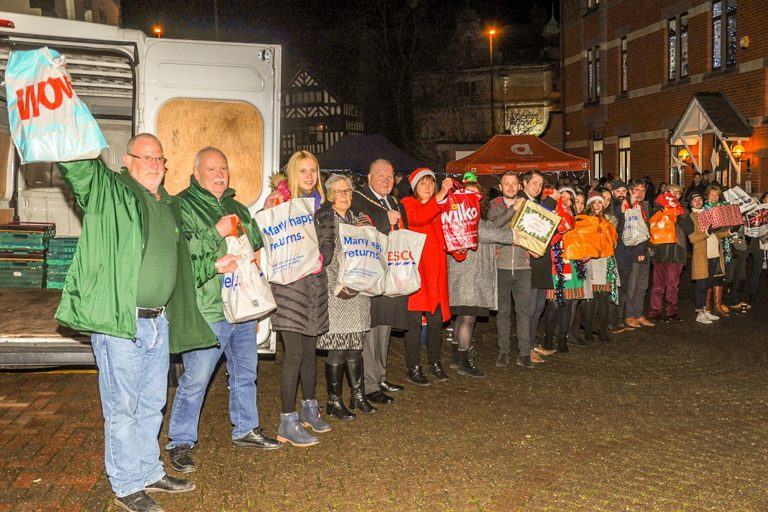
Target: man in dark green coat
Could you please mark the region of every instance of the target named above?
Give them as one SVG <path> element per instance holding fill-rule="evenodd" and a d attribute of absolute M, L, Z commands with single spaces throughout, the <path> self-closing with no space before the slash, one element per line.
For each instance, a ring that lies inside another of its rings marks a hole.
<path fill-rule="evenodd" d="M 105 427 L 105 466 L 119 508 L 132 512 L 149 512 L 162 510 L 147 492 L 179 493 L 194 490 L 194 483 L 166 475 L 160 457 L 158 438 L 166 402 L 169 361 L 169 324 L 170 328 L 170 351 L 177 352 L 212 346 L 217 340 L 195 305 L 194 280 L 188 246 L 181 228 L 181 215 L 162 186 L 166 162 L 160 142 L 153 134 L 138 134 L 129 141 L 123 160 L 125 167 L 117 174 L 97 159 L 58 164 L 61 174 L 85 214 L 78 249 L 67 277 L 56 317 L 60 322 L 80 331 L 92 333 L 92 345 L 98 368 L 99 386 Z"/>
<path fill-rule="evenodd" d="M 191 452 L 198 439 L 198 423 L 206 391 L 221 355 L 225 355 L 229 376 L 230 399 L 229 403 L 230 417 L 233 428 L 231 436 L 234 446 L 264 449 L 280 448 L 279 442 L 264 435 L 259 422 L 256 385 L 258 356 L 255 321 L 229 323 L 224 314 L 222 296 L 222 274 L 236 270 L 236 255 L 228 255 L 225 236 L 238 234 L 239 225 L 255 250 L 262 246 L 260 231 L 246 206 L 234 199 L 235 191 L 229 187 L 230 172 L 226 156 L 217 148 L 207 147 L 197 152 L 189 187 L 176 196 L 181 208 L 184 233 L 189 242 L 196 279 L 198 308 L 218 338 L 219 344 L 215 347 L 187 352 L 182 355 L 185 370 L 180 379 L 174 400 L 168 434 L 169 440 L 170 465 L 176 470 L 185 473 L 197 470 Z"/>

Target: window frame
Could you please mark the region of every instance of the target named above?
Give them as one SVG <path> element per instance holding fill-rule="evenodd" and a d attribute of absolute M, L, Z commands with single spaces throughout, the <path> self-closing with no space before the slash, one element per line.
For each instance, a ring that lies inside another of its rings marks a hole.
<path fill-rule="evenodd" d="M 592 145 L 593 155 L 593 178 L 601 178 L 604 174 L 604 139 L 594 139 Z"/>
<path fill-rule="evenodd" d="M 627 36 L 621 38 L 620 49 L 620 90 L 622 94 L 628 93 L 628 45 Z"/>
<path fill-rule="evenodd" d="M 619 176 L 624 182 L 628 182 L 631 177 L 631 136 L 620 136 L 618 139 L 618 164 Z"/>

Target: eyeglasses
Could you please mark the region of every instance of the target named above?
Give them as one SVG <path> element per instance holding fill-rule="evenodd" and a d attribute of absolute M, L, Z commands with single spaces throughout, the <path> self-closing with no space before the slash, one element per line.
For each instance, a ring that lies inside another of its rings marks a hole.
<path fill-rule="evenodd" d="M 167 159 L 163 157 L 153 157 L 148 155 L 140 156 L 129 153 L 127 153 L 130 157 L 136 158 L 142 161 L 146 164 L 149 165 L 153 163 L 165 165 L 167 163 Z"/>
<path fill-rule="evenodd" d="M 339 194 L 343 196 L 350 197 L 352 196 L 353 192 L 353 190 L 351 189 L 346 189 L 342 190 L 334 190 L 334 194 Z"/>

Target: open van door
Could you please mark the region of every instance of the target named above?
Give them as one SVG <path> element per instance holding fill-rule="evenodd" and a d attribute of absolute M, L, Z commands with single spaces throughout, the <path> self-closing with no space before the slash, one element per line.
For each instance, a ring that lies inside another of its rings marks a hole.
<path fill-rule="evenodd" d="M 147 39 L 144 59 L 139 68 L 140 79 L 139 104 L 136 131 L 155 133 L 164 144 L 164 153 L 169 162 L 164 184 L 169 193 L 176 194 L 188 186 L 196 152 L 207 146 L 216 147 L 226 153 L 231 173 L 229 185 L 237 191 L 236 198 L 254 213 L 259 209 L 270 192 L 266 178 L 279 167 L 280 80 L 280 47 L 246 44 L 154 39 Z M 276 341 L 268 318 L 258 323 L 258 344 L 261 352 L 274 353 Z"/>
<path fill-rule="evenodd" d="M 264 178 L 277 170 L 279 165 L 280 81 L 280 46 L 159 39 L 147 39 L 145 56 L 140 68 L 139 115 L 137 121 L 137 132 L 148 131 L 156 134 L 163 142 L 168 165 L 165 185 L 170 194 L 175 194 L 188 186 L 195 153 L 206 146 L 213 146 L 222 150 L 227 156 L 231 173 L 231 185 L 237 192 L 237 199 L 255 212 L 270 192 Z"/>

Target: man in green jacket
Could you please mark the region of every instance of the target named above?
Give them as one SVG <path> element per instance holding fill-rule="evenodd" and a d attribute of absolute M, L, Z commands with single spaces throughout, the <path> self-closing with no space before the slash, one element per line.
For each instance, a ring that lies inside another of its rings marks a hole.
<path fill-rule="evenodd" d="M 194 483 L 166 475 L 160 457 L 158 438 L 166 402 L 169 350 L 179 352 L 212 346 L 217 341 L 195 304 L 194 279 L 188 246 L 181 228 L 181 215 L 162 186 L 166 162 L 160 142 L 154 135 L 143 133 L 132 138 L 123 157 L 125 167 L 117 174 L 97 159 L 58 164 L 63 178 L 74 194 L 85 215 L 77 252 L 67 277 L 56 317 L 60 322 L 80 331 L 92 333 L 92 345 L 97 365 L 105 433 L 105 466 L 119 508 L 132 512 L 163 511 L 147 492 L 179 493 L 194 490 Z"/>
<path fill-rule="evenodd" d="M 174 401 L 169 428 L 169 441 L 170 464 L 175 470 L 185 473 L 197 470 L 191 452 L 197 441 L 199 417 L 208 384 L 223 353 L 225 357 L 229 376 L 230 397 L 229 406 L 231 422 L 234 426 L 231 436 L 234 446 L 264 449 L 280 448 L 279 442 L 264 435 L 259 422 L 256 384 L 258 357 L 256 334 L 256 321 L 229 323 L 225 318 L 221 293 L 223 273 L 236 270 L 236 255 L 227 255 L 225 236 L 237 234 L 239 224 L 255 250 L 262 246 L 259 228 L 246 207 L 234 199 L 235 191 L 229 187 L 230 172 L 226 156 L 217 148 L 207 147 L 197 152 L 189 187 L 176 196 L 181 208 L 184 233 L 189 241 L 197 287 L 197 304 L 200 311 L 218 338 L 220 344 L 211 348 L 183 353 L 184 372 L 180 378 Z"/>

